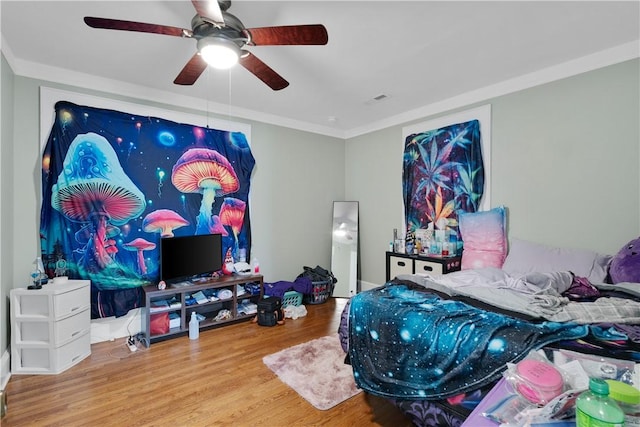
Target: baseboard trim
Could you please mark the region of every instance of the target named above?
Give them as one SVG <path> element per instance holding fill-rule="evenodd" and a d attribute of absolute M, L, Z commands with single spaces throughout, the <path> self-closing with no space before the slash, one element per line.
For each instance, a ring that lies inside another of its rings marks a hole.
<path fill-rule="evenodd" d="M 8 383 L 11 375 L 10 368 L 10 353 L 8 348 L 7 348 L 0 359 L 0 389 L 4 390 Z"/>
<path fill-rule="evenodd" d="M 114 317 L 96 319 L 92 319 L 91 324 L 91 344 L 106 341 L 112 341 L 119 338 L 135 335 L 141 332 L 141 324 L 142 308 L 131 310 L 124 316 L 118 318 Z"/>

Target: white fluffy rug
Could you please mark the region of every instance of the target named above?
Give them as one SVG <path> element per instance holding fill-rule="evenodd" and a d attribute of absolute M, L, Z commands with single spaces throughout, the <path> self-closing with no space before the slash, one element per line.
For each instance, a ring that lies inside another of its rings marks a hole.
<path fill-rule="evenodd" d="M 359 393 L 361 390 L 356 387 L 351 366 L 344 364 L 345 354 L 341 347 L 338 335 L 327 336 L 294 346 L 264 357 L 263 362 L 285 383 L 293 389 L 316 408 L 322 410 L 327 410 Z"/>

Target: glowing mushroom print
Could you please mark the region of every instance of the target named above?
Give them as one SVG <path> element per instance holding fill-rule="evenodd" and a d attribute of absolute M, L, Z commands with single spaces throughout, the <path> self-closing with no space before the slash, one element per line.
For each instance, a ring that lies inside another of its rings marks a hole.
<path fill-rule="evenodd" d="M 93 236 L 92 224 L 87 224 L 78 231 L 74 236 L 76 241 L 81 244 L 85 244 L 89 242 Z M 106 228 L 105 238 L 109 239 L 116 236 L 121 233 L 118 227 L 108 224 Z"/>
<path fill-rule="evenodd" d="M 144 275 L 147 273 L 146 266 L 144 260 L 143 252 L 147 250 L 151 250 L 156 248 L 156 244 L 141 238 L 137 238 L 132 241 L 122 245 L 126 250 L 133 251 L 137 251 L 138 266 L 141 274 Z"/>
<path fill-rule="evenodd" d="M 213 215 L 210 222 L 209 229 L 209 233 L 212 234 L 220 234 L 223 236 L 228 236 L 228 233 L 221 222 L 220 217 L 217 215 Z"/>
<path fill-rule="evenodd" d="M 238 244 L 238 236 L 243 225 L 246 207 L 246 203 L 239 199 L 229 197 L 224 199 L 224 200 L 219 213 L 220 219 L 223 225 L 230 226 L 232 230 L 235 239 L 236 249 Z"/>
<path fill-rule="evenodd" d="M 116 245 L 116 241 L 111 238 L 120 234 L 120 230 L 118 227 L 108 224 L 106 228 L 105 237 L 105 250 L 112 258 L 119 251 Z M 83 227 L 74 235 L 77 242 L 83 245 L 87 245 L 91 240 L 93 236 L 92 225 L 88 224 Z M 80 252 L 84 252 L 84 248 L 77 251 Z M 81 259 L 81 263 L 83 261 L 84 255 Z"/>
<path fill-rule="evenodd" d="M 116 254 L 118 251 L 118 249 L 116 245 L 116 241 L 112 239 L 108 239 L 106 242 L 105 248 L 106 252 L 112 255 Z"/>
<path fill-rule="evenodd" d="M 108 224 L 122 225 L 144 211 L 146 204 L 144 196 L 124 172 L 112 147 L 105 138 L 94 133 L 78 134 L 69 147 L 64 162 L 64 167 L 52 189 L 51 206 L 71 221 L 90 223 L 91 239 L 87 242 L 80 264 L 89 272 L 99 272 L 115 262 L 106 249 L 107 231 Z"/>
<path fill-rule="evenodd" d="M 227 159 L 215 150 L 203 148 L 193 148 L 186 151 L 177 161 L 172 170 L 172 182 L 177 189 L 184 193 L 201 193 L 203 197 L 198 217 L 196 234 L 209 233 L 212 207 L 216 197 L 236 192 L 239 188 L 239 180 L 232 166 Z"/>
<path fill-rule="evenodd" d="M 150 213 L 144 218 L 142 226 L 144 231 L 149 232 L 159 232 L 162 237 L 173 237 L 174 235 L 173 231 L 178 228 L 189 225 L 189 222 L 173 210 L 165 209 L 159 209 Z"/>

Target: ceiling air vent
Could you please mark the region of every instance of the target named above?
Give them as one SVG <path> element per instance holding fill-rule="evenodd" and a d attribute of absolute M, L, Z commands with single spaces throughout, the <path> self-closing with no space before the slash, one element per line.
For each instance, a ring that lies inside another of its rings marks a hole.
<path fill-rule="evenodd" d="M 383 93 L 376 96 L 365 102 L 365 104 L 370 105 L 380 102 L 389 98 L 389 96 Z"/>

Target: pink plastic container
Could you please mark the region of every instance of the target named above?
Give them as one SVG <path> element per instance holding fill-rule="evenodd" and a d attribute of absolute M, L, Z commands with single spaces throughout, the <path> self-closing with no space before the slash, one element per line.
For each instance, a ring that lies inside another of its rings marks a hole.
<path fill-rule="evenodd" d="M 562 376 L 558 370 L 550 364 L 535 360 L 528 360 L 520 361 L 516 366 L 516 371 L 518 378 L 516 385 L 518 392 L 524 397 L 534 403 L 541 404 L 545 404 L 563 392 L 563 384 L 564 384 Z"/>

